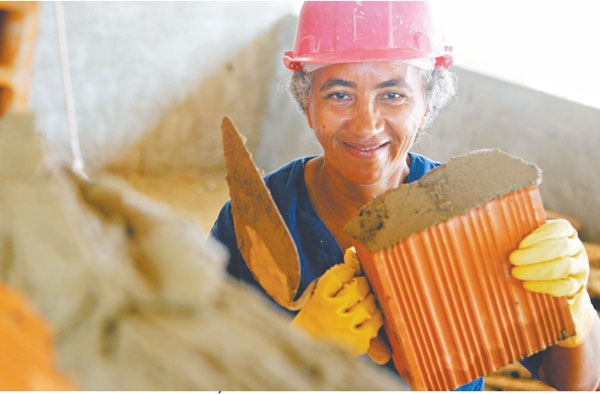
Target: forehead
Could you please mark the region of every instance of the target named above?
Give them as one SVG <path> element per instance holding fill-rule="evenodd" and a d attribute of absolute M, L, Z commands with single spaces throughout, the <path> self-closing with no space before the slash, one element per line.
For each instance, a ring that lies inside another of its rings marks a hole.
<path fill-rule="evenodd" d="M 333 79 L 351 82 L 358 87 L 369 87 L 376 86 L 390 80 L 401 80 L 414 89 L 421 89 L 422 83 L 420 68 L 400 62 L 362 62 L 360 63 L 351 63 L 330 65 L 314 71 L 314 86 L 317 90 L 324 84 Z"/>

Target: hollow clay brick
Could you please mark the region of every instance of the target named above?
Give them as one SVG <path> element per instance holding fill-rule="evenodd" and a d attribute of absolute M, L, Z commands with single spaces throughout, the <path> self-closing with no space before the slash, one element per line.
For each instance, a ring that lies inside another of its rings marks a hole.
<path fill-rule="evenodd" d="M 386 332 L 393 351 L 393 359 L 398 372 L 417 390 L 450 390 L 541 350 L 575 333 L 566 300 L 526 291 L 520 282 L 511 276 L 508 255 L 515 249 L 522 238 L 546 220 L 538 185 L 541 180 L 541 172 L 537 167 L 497 150 L 488 150 L 454 158 L 416 182 L 404 185 L 377 198 L 362 209 L 360 216 L 345 228 L 354 236 L 357 253 L 384 315 Z"/>

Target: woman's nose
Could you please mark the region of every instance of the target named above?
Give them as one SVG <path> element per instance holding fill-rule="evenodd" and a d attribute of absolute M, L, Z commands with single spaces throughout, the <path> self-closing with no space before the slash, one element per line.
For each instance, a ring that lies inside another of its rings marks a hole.
<path fill-rule="evenodd" d="M 356 104 L 356 108 L 352 122 L 353 125 L 351 129 L 356 135 L 362 138 L 368 138 L 377 134 L 383 130 L 384 123 L 382 118 L 374 103 L 368 101 L 366 102 L 359 102 Z"/>

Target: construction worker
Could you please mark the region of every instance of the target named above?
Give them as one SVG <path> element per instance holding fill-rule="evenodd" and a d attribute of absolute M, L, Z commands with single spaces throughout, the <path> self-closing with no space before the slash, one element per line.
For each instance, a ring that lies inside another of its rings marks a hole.
<path fill-rule="evenodd" d="M 322 155 L 297 159 L 266 175 L 264 179 L 292 235 L 300 256 L 301 272 L 299 295 L 315 279 L 320 278 L 312 297 L 293 318 L 293 323 L 318 337 L 328 337 L 346 347 L 354 354 L 374 354 L 371 348 L 382 324 L 382 316 L 365 279 L 359 278 L 356 257 L 352 253 L 350 236 L 342 230 L 348 222 L 357 216 L 362 206 L 388 190 L 419 179 L 441 163 L 410 151 L 419 133 L 432 123 L 437 114 L 454 95 L 456 77 L 448 70 L 454 58 L 426 2 L 323 2 L 305 2 L 300 14 L 293 51 L 285 52 L 284 63 L 293 73 L 289 89 L 323 149 Z M 546 222 L 525 238 L 518 250 L 511 254 L 511 261 L 515 266 L 513 273 L 529 290 L 569 298 L 576 336 L 522 361 L 535 377 L 558 389 L 575 390 L 595 390 L 600 380 L 600 322 L 585 287 L 589 273 L 589 265 L 584 248 L 575 230 L 566 220 Z M 226 202 L 210 234 L 228 246 L 231 256 L 227 271 L 237 278 L 258 285 L 237 247 L 230 202 Z M 351 282 L 353 286 L 344 286 L 344 297 L 354 296 L 356 305 L 342 318 L 337 314 L 335 302 L 325 303 L 318 297 L 319 287 L 340 287 Z M 456 389 L 463 390 L 484 390 L 483 377 Z"/>

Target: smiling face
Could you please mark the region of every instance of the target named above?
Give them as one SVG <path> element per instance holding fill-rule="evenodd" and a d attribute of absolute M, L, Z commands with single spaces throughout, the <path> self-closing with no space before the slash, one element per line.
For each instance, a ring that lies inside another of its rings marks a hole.
<path fill-rule="evenodd" d="M 398 186 L 408 174 L 406 158 L 418 131 L 424 127 L 429 112 L 424 99 L 421 75 L 418 68 L 398 62 L 374 62 L 331 65 L 315 71 L 311 93 L 305 107 L 308 121 L 324 151 L 324 168 L 329 176 L 341 176 L 345 182 L 362 186 L 376 185 L 387 189 Z"/>

